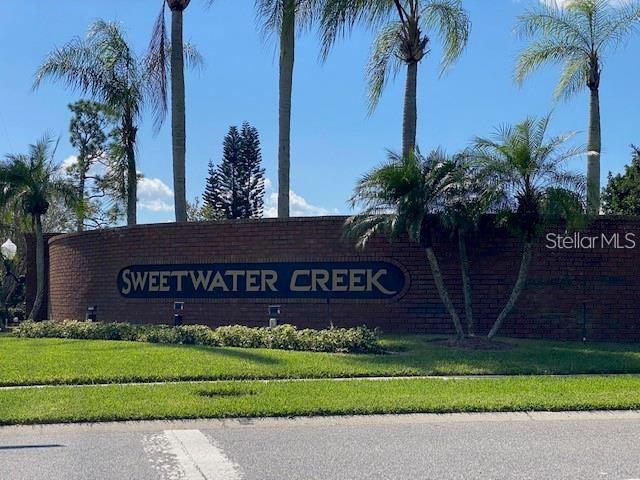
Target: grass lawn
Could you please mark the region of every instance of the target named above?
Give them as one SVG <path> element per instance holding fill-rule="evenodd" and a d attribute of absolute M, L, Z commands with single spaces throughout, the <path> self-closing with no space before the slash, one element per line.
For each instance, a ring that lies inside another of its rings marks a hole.
<path fill-rule="evenodd" d="M 565 374 L 640 373 L 640 344 L 590 344 L 525 340 L 505 340 L 514 345 L 512 349 L 497 351 L 468 351 L 434 345 L 432 337 L 420 336 L 385 337 L 383 341 L 386 347 L 398 353 L 385 355 L 330 354 L 256 349 L 221 348 L 185 346 L 168 346 L 142 343 L 48 339 L 24 339 L 0 335 L 0 385 L 74 384 L 144 382 L 179 380 L 196 380 L 347 377 L 488 374 Z"/>
<path fill-rule="evenodd" d="M 640 378 L 632 376 L 605 377 L 530 377 L 452 380 L 436 379 L 356 380 L 344 381 L 226 382 L 214 384 L 120 385 L 82 387 L 60 386 L 34 389 L 0 390 L 0 424 L 191 418 L 393 413 L 560 410 L 640 409 Z"/>

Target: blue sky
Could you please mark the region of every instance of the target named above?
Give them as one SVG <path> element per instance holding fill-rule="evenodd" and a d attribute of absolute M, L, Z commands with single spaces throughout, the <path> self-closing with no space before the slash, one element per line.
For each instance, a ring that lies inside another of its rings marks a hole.
<path fill-rule="evenodd" d="M 368 116 L 364 72 L 373 32 L 360 30 L 337 44 L 326 64 L 318 61 L 318 39 L 314 31 L 299 39 L 294 84 L 292 147 L 292 189 L 295 193 L 293 214 L 349 213 L 347 200 L 358 177 L 385 158 L 385 150 L 400 148 L 404 74 L 389 85 L 375 114 Z M 576 144 L 586 144 L 587 93 L 580 94 L 569 102 L 553 102 L 552 93 L 559 69 L 552 67 L 533 76 L 521 89 L 514 83 L 512 72 L 516 56 L 522 45 L 513 34 L 515 18 L 539 0 L 464 0 L 474 24 L 469 46 L 460 61 L 441 79 L 438 74 L 439 50 L 437 43 L 420 69 L 418 141 L 423 151 L 441 146 L 450 153 L 464 148 L 475 135 L 489 135 L 496 126 L 554 110 L 553 133 L 577 131 Z M 204 0 L 194 0 L 186 13 L 185 37 L 205 56 L 205 69 L 187 74 L 188 154 L 187 174 L 189 199 L 202 193 L 209 160 L 220 161 L 222 140 L 229 126 L 248 121 L 260 130 L 267 178 L 276 180 L 277 148 L 277 58 L 275 45 L 264 40 L 256 27 L 252 0 L 218 0 L 210 9 Z M 88 24 L 98 18 L 120 21 L 126 28 L 131 44 L 143 54 L 162 0 L 26 0 L 0 3 L 0 153 L 19 152 L 46 132 L 62 137 L 57 160 L 62 161 L 75 154 L 68 142 L 69 103 L 81 97 L 49 82 L 34 93 L 31 89 L 34 70 L 49 50 L 85 33 Z M 603 182 L 609 171 L 619 172 L 630 159 L 629 144 L 640 143 L 638 116 L 640 97 L 638 91 L 640 39 L 639 35 L 606 61 L 602 83 L 603 155 Z M 154 136 L 150 114 L 140 127 L 139 168 L 147 178 L 141 186 L 139 213 L 141 222 L 169 221 L 172 217 L 170 125 Z M 582 159 L 573 163 L 575 170 L 585 171 Z M 270 195 L 266 206 L 275 207 Z"/>

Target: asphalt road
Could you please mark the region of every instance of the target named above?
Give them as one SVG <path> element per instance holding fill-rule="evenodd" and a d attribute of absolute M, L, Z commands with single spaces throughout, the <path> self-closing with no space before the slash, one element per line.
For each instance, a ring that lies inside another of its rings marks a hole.
<path fill-rule="evenodd" d="M 262 480 L 306 479 L 537 479 L 640 479 L 640 412 L 607 412 L 603 413 L 568 413 L 425 415 L 313 418 L 306 419 L 120 423 L 83 425 L 58 425 L 38 427 L 5 427 L 0 429 L 0 480 L 101 480 L 112 479 L 141 480 L 154 479 L 225 480 L 248 479 Z"/>

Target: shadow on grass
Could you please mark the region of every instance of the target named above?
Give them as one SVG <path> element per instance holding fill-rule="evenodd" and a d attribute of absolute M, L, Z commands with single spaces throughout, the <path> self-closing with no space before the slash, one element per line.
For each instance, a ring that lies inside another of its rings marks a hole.
<path fill-rule="evenodd" d="M 640 373 L 640 344 L 584 344 L 580 342 L 556 342 L 503 338 L 499 340 L 508 343 L 514 347 L 507 350 L 482 351 L 451 347 L 445 347 L 434 342 L 434 338 L 447 338 L 428 336 L 398 337 L 392 336 L 383 339 L 383 345 L 396 353 L 384 356 L 364 355 L 349 355 L 348 364 L 354 367 L 375 369 L 394 368 L 408 375 L 489 374 L 521 375 L 530 374 L 603 374 Z"/>
<path fill-rule="evenodd" d="M 199 390 L 196 393 L 197 395 L 208 398 L 222 398 L 237 397 L 257 395 L 256 391 L 250 389 L 246 389 L 230 387 L 226 387 L 224 388 L 214 388 Z"/>
<path fill-rule="evenodd" d="M 196 345 L 185 345 L 181 347 L 219 356 L 221 356 L 258 364 L 272 366 L 283 363 L 270 352 L 282 352 L 282 350 L 264 350 L 244 348 L 224 347 L 212 347 Z"/>
<path fill-rule="evenodd" d="M 440 345 L 437 341 L 448 338 L 444 336 L 416 335 L 382 337 L 382 345 L 393 353 L 384 355 L 366 354 L 331 354 L 315 352 L 297 352 L 285 350 L 275 350 L 187 345 L 143 344 L 148 348 L 159 348 L 188 349 L 208 354 L 214 357 L 224 357 L 267 367 L 286 367 L 294 359 L 287 356 L 303 353 L 307 355 L 318 355 L 318 371 L 324 370 L 323 365 L 327 358 L 336 358 L 330 367 L 338 365 L 344 368 L 328 368 L 327 376 L 371 376 L 388 374 L 401 375 L 501 374 L 510 375 L 543 374 L 618 374 L 623 373 L 640 374 L 640 345 L 632 344 L 590 343 L 501 338 L 500 340 L 514 347 L 506 350 L 471 350 Z M 117 341 L 109 348 L 118 349 Z"/>
<path fill-rule="evenodd" d="M 175 367 L 169 377 L 192 380 L 218 379 L 338 377 L 342 376 L 357 377 L 393 375 L 483 375 L 498 374 L 511 375 L 546 374 L 640 374 L 640 344 L 626 344 L 566 342 L 501 338 L 500 340 L 513 345 L 513 349 L 498 351 L 482 351 L 442 346 L 433 340 L 447 337 L 423 335 L 383 336 L 381 343 L 392 353 L 383 355 L 363 354 L 336 354 L 275 350 L 109 341 L 92 342 L 86 349 L 59 339 L 41 339 L 25 343 L 9 341 L 2 351 L 14 358 L 17 350 L 27 359 L 40 352 L 42 362 L 52 354 L 61 355 L 77 369 L 75 357 L 95 352 L 101 362 L 104 353 L 114 352 L 114 359 L 124 359 L 133 364 L 140 361 L 169 362 Z M 125 378 L 140 381 L 154 381 L 164 379 L 161 370 L 140 376 L 127 365 L 127 373 L 121 375 L 108 372 L 98 376 L 75 375 L 73 379 L 47 379 L 46 383 L 90 383 L 98 377 L 109 382 Z M 208 364 L 220 366 L 213 375 L 204 368 Z M 190 363 L 199 364 L 190 375 Z"/>

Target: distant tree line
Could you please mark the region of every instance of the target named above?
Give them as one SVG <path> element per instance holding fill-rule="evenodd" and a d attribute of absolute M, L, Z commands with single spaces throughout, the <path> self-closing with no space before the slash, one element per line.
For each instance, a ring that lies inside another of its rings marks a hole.
<path fill-rule="evenodd" d="M 609 172 L 608 183 L 602 194 L 603 206 L 603 210 L 605 214 L 636 216 L 640 216 L 640 148 L 636 146 L 632 146 L 632 159 L 630 164 L 625 167 L 625 172 L 622 174 L 613 175 Z"/>

